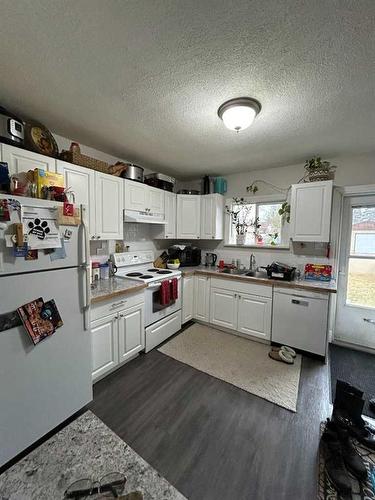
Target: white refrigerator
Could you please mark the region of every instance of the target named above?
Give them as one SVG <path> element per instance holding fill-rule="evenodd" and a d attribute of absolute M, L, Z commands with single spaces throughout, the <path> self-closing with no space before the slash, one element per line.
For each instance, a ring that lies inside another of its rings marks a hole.
<path fill-rule="evenodd" d="M 39 249 L 37 261 L 14 256 L 6 241 L 6 235 L 11 232 L 10 223 L 2 221 L 0 225 L 0 316 L 14 311 L 22 305 L 41 297 L 46 301 L 54 299 L 64 324 L 51 335 L 34 346 L 23 325 L 0 331 L 0 467 L 6 463 L 91 401 L 92 397 L 90 335 L 85 320 L 89 305 L 88 260 L 88 240 L 85 225 L 73 226 L 59 226 L 59 233 L 64 234 L 65 230 L 71 231 L 70 238 L 64 242 L 66 258 L 55 259 Z M 62 204 L 35 199 L 18 198 L 21 204 L 38 207 L 55 207 Z M 0 199 L 11 197 L 8 195 L 0 195 Z"/>

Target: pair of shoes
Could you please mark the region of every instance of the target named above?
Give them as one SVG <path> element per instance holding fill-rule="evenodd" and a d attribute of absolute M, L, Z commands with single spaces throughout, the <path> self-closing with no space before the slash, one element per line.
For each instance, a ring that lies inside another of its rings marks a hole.
<path fill-rule="evenodd" d="M 350 440 L 348 432 L 335 425 L 335 423 L 327 419 L 327 423 L 321 439 L 321 446 L 325 462 L 326 471 L 333 485 L 339 494 L 346 497 L 351 498 L 352 491 L 350 478 L 347 471 L 349 471 L 360 481 L 366 480 L 367 476 L 367 472 L 366 467 L 362 459 L 355 449 Z"/>
<path fill-rule="evenodd" d="M 336 387 L 336 394 L 333 409 L 332 418 L 335 423 L 343 429 L 347 430 L 350 435 L 355 438 L 358 442 L 367 447 L 371 451 L 375 451 L 375 435 L 372 431 L 373 429 L 362 417 L 363 406 L 364 406 L 363 392 L 353 386 L 342 381 L 338 380 Z"/>
<path fill-rule="evenodd" d="M 271 350 L 269 353 L 269 357 L 274 360 L 283 362 L 289 364 L 294 364 L 294 359 L 296 356 L 296 352 L 291 348 L 287 346 L 275 347 L 274 345 L 272 348 L 271 346 Z"/>

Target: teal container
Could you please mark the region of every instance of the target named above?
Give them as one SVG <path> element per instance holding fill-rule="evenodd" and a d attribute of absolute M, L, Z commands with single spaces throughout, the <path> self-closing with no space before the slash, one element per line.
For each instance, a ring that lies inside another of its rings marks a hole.
<path fill-rule="evenodd" d="M 225 178 L 221 177 L 216 177 L 214 183 L 214 191 L 215 193 L 224 194 L 227 192 L 227 181 Z"/>

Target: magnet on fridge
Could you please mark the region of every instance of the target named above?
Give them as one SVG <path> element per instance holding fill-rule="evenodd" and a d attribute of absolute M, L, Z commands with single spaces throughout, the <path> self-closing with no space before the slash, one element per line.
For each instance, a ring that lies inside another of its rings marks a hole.
<path fill-rule="evenodd" d="M 27 254 L 25 256 L 25 260 L 29 260 L 27 261 L 33 260 L 37 260 L 38 258 L 38 250 L 36 249 L 32 250 L 30 248 L 27 252 Z"/>
<path fill-rule="evenodd" d="M 70 217 L 74 216 L 74 206 L 72 203 L 64 202 L 63 207 L 63 215 L 66 216 L 70 216 Z"/>
<path fill-rule="evenodd" d="M 26 257 L 28 251 L 28 247 L 27 243 L 25 243 L 21 246 L 14 246 L 13 249 L 13 255 L 16 257 Z"/>
<path fill-rule="evenodd" d="M 66 240 L 70 240 L 71 237 L 73 233 L 73 231 L 69 229 L 65 229 L 64 234 L 64 239 Z"/>

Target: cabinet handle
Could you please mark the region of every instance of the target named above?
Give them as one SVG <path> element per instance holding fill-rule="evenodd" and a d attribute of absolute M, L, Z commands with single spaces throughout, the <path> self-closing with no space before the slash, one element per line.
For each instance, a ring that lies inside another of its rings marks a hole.
<path fill-rule="evenodd" d="M 366 322 L 367 322 L 371 324 L 375 324 L 375 319 L 365 318 L 362 319 Z"/>
<path fill-rule="evenodd" d="M 296 305 L 307 306 L 310 304 L 306 301 L 303 301 L 295 299 L 292 299 L 291 302 Z"/>
<path fill-rule="evenodd" d="M 235 298 L 237 298 L 237 294 L 235 292 L 234 297 Z"/>
<path fill-rule="evenodd" d="M 119 316 L 122 318 L 124 317 L 124 314 L 121 313 Z"/>
<path fill-rule="evenodd" d="M 110 306 L 111 309 L 122 305 L 126 303 L 126 300 L 121 300 L 121 301 L 114 303 Z"/>
<path fill-rule="evenodd" d="M 100 239 L 100 236 L 97 236 L 97 239 Z"/>
<path fill-rule="evenodd" d="M 116 315 L 114 318 L 114 321 L 117 321 L 118 319 L 118 317 Z"/>
<path fill-rule="evenodd" d="M 241 295 L 238 295 L 238 298 L 241 299 Z"/>

